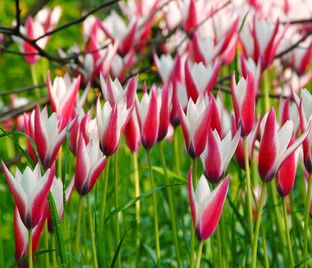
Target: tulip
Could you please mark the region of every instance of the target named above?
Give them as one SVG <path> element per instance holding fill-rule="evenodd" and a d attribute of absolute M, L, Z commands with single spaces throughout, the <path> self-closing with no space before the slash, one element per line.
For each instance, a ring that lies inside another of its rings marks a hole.
<path fill-rule="evenodd" d="M 170 122 L 170 105 L 172 98 L 172 94 L 170 94 L 172 91 L 167 84 L 165 84 L 161 92 L 161 103 L 159 121 L 159 127 L 158 132 L 157 141 L 160 141 L 166 137 L 168 130 Z"/>
<path fill-rule="evenodd" d="M 209 129 L 209 132 L 207 142 L 205 149 L 201 155 L 201 159 L 204 167 L 205 175 L 208 180 L 213 183 L 217 183 L 221 179 L 224 174 L 227 167 L 237 147 L 240 137 L 240 129 L 236 134 L 232 140 L 230 130 L 225 137 L 221 140 L 217 131 Z"/>
<path fill-rule="evenodd" d="M 66 72 L 64 78 L 60 77 L 55 78 L 52 85 L 51 80 L 50 73 L 48 72 L 46 83 L 48 89 L 48 93 L 49 99 L 52 109 L 52 111 L 56 113 L 60 121 L 60 128 L 62 129 L 71 121 L 76 103 L 81 79 L 80 75 L 76 78 L 71 81 L 70 77 Z"/>
<path fill-rule="evenodd" d="M 301 92 L 301 96 L 300 98 L 296 95 L 294 91 L 291 91 L 293 95 L 299 111 L 300 122 L 300 126 L 301 132 L 303 132 L 307 130 L 309 126 L 310 119 L 312 114 L 311 106 L 312 102 L 312 96 L 307 89 L 303 89 Z M 307 137 L 308 138 L 304 140 L 303 145 L 303 155 L 305 168 L 306 168 L 311 175 L 312 171 L 312 132 L 310 131 Z"/>
<path fill-rule="evenodd" d="M 257 92 L 260 90 L 261 72 L 261 66 L 260 61 L 259 59 L 256 63 L 251 57 L 247 58 L 241 55 L 239 63 L 240 71 L 242 75 L 246 80 L 247 78 L 248 73 L 252 73 L 254 77 L 255 89 L 256 93 Z"/>
<path fill-rule="evenodd" d="M 125 137 L 125 141 L 131 152 L 136 152 L 139 150 L 141 143 L 141 134 L 138 116 L 137 111 L 135 108 L 132 112 L 131 116 L 128 123 L 125 128 L 124 133 Z"/>
<path fill-rule="evenodd" d="M 14 211 L 14 225 L 15 247 L 15 258 L 19 265 L 19 267 L 28 267 L 27 264 L 25 256 L 28 256 L 28 231 L 23 222 L 19 213 L 17 206 L 15 206 Z M 36 252 L 39 244 L 41 235 L 44 225 L 45 221 L 45 217 L 43 216 L 39 221 L 39 223 L 33 228 L 32 237 L 32 252 Z"/>
<path fill-rule="evenodd" d="M 141 140 L 142 144 L 147 150 L 151 149 L 153 145 L 157 142 L 158 132 L 159 131 L 160 113 L 159 115 L 161 101 L 158 97 L 155 88 L 153 87 L 149 95 L 146 92 L 141 100 L 141 102 L 137 101 L 137 110 L 139 121 L 141 132 Z"/>
<path fill-rule="evenodd" d="M 276 175 L 276 179 L 278 194 L 279 192 L 280 196 L 284 197 L 288 195 L 292 189 L 294 185 L 296 175 L 297 163 L 297 156 L 296 151 L 293 151 L 288 157 L 280 167 Z M 288 147 L 292 145 L 293 144 L 295 139 L 293 135 L 290 141 Z"/>
<path fill-rule="evenodd" d="M 53 197 L 55 204 L 58 217 L 61 220 L 63 218 L 64 210 L 64 195 L 66 204 L 68 203 L 74 187 L 74 179 L 72 179 L 65 191 L 65 196 L 63 193 L 63 184 L 62 180 L 55 177 L 54 178 L 51 187 L 50 191 Z M 53 226 L 51 213 L 50 208 L 48 202 L 46 204 L 46 209 L 48 224 L 48 229 L 51 234 L 54 230 Z"/>
<path fill-rule="evenodd" d="M 33 110 L 30 116 L 24 113 L 25 126 L 25 130 L 26 134 L 32 138 L 35 142 L 42 165 L 46 168 L 50 167 L 53 162 L 55 161 L 59 150 L 66 137 L 66 128 L 61 129 L 56 113 L 53 113 L 49 118 L 48 115 L 46 106 L 41 113 L 38 105 L 35 110 Z M 29 142 L 28 145 L 28 151 L 30 155 L 35 162 L 36 159 L 33 150 Z"/>
<path fill-rule="evenodd" d="M 224 205 L 229 185 L 229 175 L 211 192 L 207 181 L 203 175 L 201 176 L 197 186 L 196 192 L 194 193 L 192 178 L 192 167 L 188 174 L 188 194 L 190 202 L 192 217 L 196 235 L 198 240 L 200 241 L 208 239 L 215 231 L 218 225 Z"/>
<path fill-rule="evenodd" d="M 109 38 L 114 41 L 114 40 L 119 39 L 119 46 L 118 50 L 121 55 L 126 55 L 132 48 L 135 42 L 135 34 L 138 26 L 138 22 L 137 19 L 133 18 L 130 23 L 126 25 L 122 17 L 121 17 L 114 11 L 112 11 L 110 15 L 100 24 L 100 27 L 106 35 Z"/>
<path fill-rule="evenodd" d="M 44 8 L 40 10 L 37 14 L 35 18 L 35 21 L 38 21 L 43 27 L 45 32 L 51 31 L 55 28 L 57 24 L 60 19 L 62 12 L 62 10 L 60 6 L 56 6 L 51 10 L 48 8 Z"/>
<path fill-rule="evenodd" d="M 232 99 L 235 113 L 235 117 L 237 121 L 236 123 L 238 127 L 241 127 L 242 131 L 242 136 L 247 136 L 252 130 L 254 124 L 255 118 L 255 89 L 254 78 L 252 73 L 248 73 L 246 80 L 242 77 L 236 85 L 235 74 L 232 75 L 231 86 Z"/>
<path fill-rule="evenodd" d="M 96 119 L 97 123 L 100 142 L 100 147 L 103 153 L 107 156 L 114 154 L 118 148 L 123 131 L 130 117 L 132 110 L 131 106 L 128 110 L 127 107 L 126 102 L 123 101 L 112 107 L 107 101 L 104 105 L 102 109 L 98 99 L 96 110 Z"/>
<path fill-rule="evenodd" d="M 128 83 L 126 87 L 124 89 L 117 78 L 113 82 L 111 78 L 109 77 L 108 76 L 105 80 L 101 74 L 100 76 L 101 88 L 104 99 L 109 102 L 112 107 L 122 101 L 125 101 L 127 104 L 127 108 L 131 107 L 133 104 L 135 99 L 135 95 L 137 87 L 138 78 L 137 76 L 130 78 Z"/>
<path fill-rule="evenodd" d="M 264 129 L 261 141 L 260 140 L 258 169 L 261 179 L 266 182 L 270 182 L 286 159 L 299 147 L 306 138 L 310 131 L 311 126 L 310 124 L 308 128 L 292 145 L 288 147 L 292 136 L 293 130 L 293 123 L 290 121 L 288 121 L 277 131 L 275 111 L 272 107 L 271 110 L 266 114 L 264 122 Z"/>
<path fill-rule="evenodd" d="M 179 121 L 180 121 L 185 142 L 186 149 L 192 158 L 199 157 L 203 151 L 205 147 L 209 129 L 210 127 L 211 115 L 212 115 L 211 111 L 212 107 L 210 104 L 209 98 L 206 94 L 206 96 L 200 96 L 195 104 L 190 98 L 187 106 L 186 115 L 184 112 L 180 104 L 177 104 L 178 108 Z"/>
<path fill-rule="evenodd" d="M 253 57 L 254 61 L 257 62 L 260 58 L 262 69 L 263 70 L 270 66 L 273 61 L 277 51 L 284 36 L 286 31 L 287 27 L 284 27 L 283 31 L 279 34 L 279 30 L 280 24 L 278 19 L 274 24 L 266 20 L 259 20 L 254 16 L 252 27 L 248 28 L 250 26 L 245 26 L 242 31 L 240 36 L 245 56 Z"/>
<path fill-rule="evenodd" d="M 49 168 L 43 176 L 41 174 L 39 162 L 32 171 L 28 166 L 22 174 L 17 167 L 16 173 L 14 178 L 3 162 L 2 163 L 2 168 L 9 187 L 14 199 L 22 221 L 25 226 L 29 230 L 33 229 L 39 222 L 44 213 L 45 205 L 53 180 L 54 176 L 54 164 L 50 170 Z"/>
<path fill-rule="evenodd" d="M 90 192 L 95 184 L 101 173 L 105 167 L 106 163 L 106 158 L 103 154 L 100 149 L 97 141 L 91 140 L 86 144 L 84 137 L 80 134 L 79 139 L 76 162 L 75 177 L 74 184 L 75 188 L 80 195 L 83 196 Z"/>
<path fill-rule="evenodd" d="M 207 64 L 207 68 L 203 63 L 194 63 L 191 69 L 190 62 L 186 60 L 185 65 L 185 80 L 188 97 L 193 99 L 193 101 L 196 101 L 199 95 L 211 92 L 216 82 L 221 66 L 221 62 L 219 61 L 212 65 Z"/>

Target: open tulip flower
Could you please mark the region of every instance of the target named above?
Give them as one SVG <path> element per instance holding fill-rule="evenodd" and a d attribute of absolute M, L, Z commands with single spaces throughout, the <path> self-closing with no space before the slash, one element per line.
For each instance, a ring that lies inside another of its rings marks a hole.
<path fill-rule="evenodd" d="M 193 99 L 194 103 L 196 101 L 199 95 L 203 95 L 210 92 L 213 88 L 216 82 L 221 66 L 220 60 L 212 65 L 208 64 L 206 67 L 203 63 L 194 63 L 191 68 L 190 61 L 186 59 L 185 64 L 185 81 L 188 97 Z"/>
<path fill-rule="evenodd" d="M 35 110 L 33 110 L 30 116 L 28 114 L 24 114 L 25 126 L 25 131 L 27 135 L 31 137 L 34 141 L 36 145 L 40 159 L 44 167 L 47 168 L 55 161 L 59 150 L 66 137 L 66 128 L 61 129 L 60 125 L 60 121 L 58 121 L 56 112 L 52 114 L 49 118 L 46 106 L 41 113 L 38 105 Z M 34 152 L 29 142 L 28 143 L 28 151 L 33 160 L 35 161 L 35 157 Z"/>
<path fill-rule="evenodd" d="M 217 183 L 221 179 L 224 174 L 229 163 L 237 147 L 238 143 L 240 139 L 240 129 L 232 139 L 231 136 L 232 136 L 230 130 L 225 137 L 221 140 L 217 131 L 209 129 L 209 132 L 207 142 L 205 149 L 201 155 L 201 159 L 204 167 L 205 175 L 208 180 L 213 183 Z"/>
<path fill-rule="evenodd" d="M 96 115 L 96 119 L 97 123 L 100 142 L 100 146 L 103 153 L 107 156 L 114 154 L 118 148 L 123 131 L 131 115 L 132 110 L 133 106 L 128 109 L 125 100 L 112 107 L 109 102 L 105 102 L 105 103 L 102 109 L 99 99 L 97 102 Z"/>
<path fill-rule="evenodd" d="M 271 181 L 281 166 L 284 162 L 302 143 L 306 138 L 309 133 L 311 128 L 311 123 L 308 128 L 292 145 L 288 147 L 293 133 L 293 125 L 292 121 L 288 121 L 278 130 L 276 122 L 276 118 L 274 108 L 271 109 L 264 118 L 264 129 L 260 143 L 259 152 L 259 159 L 258 168 L 259 174 L 262 180 L 266 182 Z"/>
<path fill-rule="evenodd" d="M 196 191 L 195 193 L 193 188 L 192 173 L 192 167 L 188 174 L 188 193 L 190 204 L 193 222 L 197 239 L 200 241 L 208 239 L 215 231 L 218 225 L 222 212 L 227 194 L 229 186 L 229 178 L 228 176 L 211 192 L 207 181 L 204 175 L 201 176 L 197 185 Z"/>
<path fill-rule="evenodd" d="M 186 113 L 183 111 L 181 105 L 178 105 L 178 110 L 179 120 L 181 124 L 183 134 L 186 148 L 191 157 L 194 158 L 199 157 L 203 151 L 205 147 L 209 129 L 210 128 L 211 114 L 212 116 L 210 101 L 208 95 L 204 96 L 200 96 L 196 102 L 196 103 L 190 98 L 187 106 Z"/>
<path fill-rule="evenodd" d="M 112 107 L 122 101 L 125 101 L 127 104 L 127 108 L 131 107 L 133 104 L 135 99 L 135 95 L 137 88 L 137 86 L 138 76 L 130 78 L 128 83 L 126 87 L 124 89 L 117 78 L 113 81 L 112 80 L 109 76 L 105 79 L 103 77 L 101 73 L 100 78 L 102 93 L 103 95 L 105 100 L 109 102 Z"/>
<path fill-rule="evenodd" d="M 71 80 L 68 74 L 65 74 L 64 78 L 60 77 L 55 78 L 52 85 L 51 80 L 50 73 L 48 73 L 46 83 L 48 90 L 48 94 L 51 106 L 52 107 L 52 111 L 56 113 L 60 121 L 60 126 L 62 130 L 72 119 L 74 110 L 78 95 L 80 84 L 81 78 L 79 76 L 71 81 Z"/>
<path fill-rule="evenodd" d="M 54 165 L 50 170 L 49 168 L 43 176 L 41 173 L 39 164 L 38 162 L 33 171 L 27 166 L 22 174 L 17 168 L 16 171 L 15 177 L 12 175 L 3 162 L 2 163 L 2 168 L 9 187 L 14 199 L 20 215 L 22 221 L 28 230 L 34 228 L 38 224 L 44 213 L 45 206 L 46 200 L 52 184 L 54 176 Z"/>
<path fill-rule="evenodd" d="M 98 178 L 105 167 L 106 163 L 106 158 L 100 150 L 98 142 L 95 140 L 90 140 L 87 145 L 84 138 L 80 133 L 79 138 L 78 149 L 77 154 L 74 185 L 78 193 L 83 196 L 84 195 L 91 191 Z"/>

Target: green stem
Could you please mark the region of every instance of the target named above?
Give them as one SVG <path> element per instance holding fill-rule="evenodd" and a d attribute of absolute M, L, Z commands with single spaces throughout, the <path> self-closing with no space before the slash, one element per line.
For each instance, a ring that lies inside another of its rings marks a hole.
<path fill-rule="evenodd" d="M 179 176 L 181 174 L 180 167 L 180 163 L 181 163 L 180 159 L 179 148 L 179 141 L 178 130 L 177 127 L 174 131 L 173 144 L 174 162 L 175 173 L 176 172 Z"/>
<path fill-rule="evenodd" d="M 136 197 L 138 197 L 140 194 L 139 172 L 138 159 L 138 153 L 136 152 L 132 154 L 133 158 L 133 164 L 134 172 L 133 174 L 134 178 L 135 196 Z M 136 219 L 137 226 L 138 228 L 140 217 L 140 202 L 139 200 L 135 203 Z M 139 248 L 140 246 L 140 233 L 137 227 L 136 232 L 136 247 Z"/>
<path fill-rule="evenodd" d="M 262 186 L 260 200 L 259 208 L 257 216 L 257 220 L 256 224 L 254 237 L 252 247 L 252 268 L 256 268 L 257 256 L 257 251 L 259 232 L 262 215 L 263 206 L 264 204 L 265 194 L 267 187 L 266 183 L 263 183 Z"/>
<path fill-rule="evenodd" d="M 250 242 L 252 245 L 253 241 L 253 222 L 252 203 L 252 198 L 251 181 L 250 172 L 249 159 L 248 154 L 249 156 L 248 149 L 248 142 L 246 136 L 244 139 L 244 148 L 245 166 L 246 176 L 247 194 L 247 201 L 248 213 L 248 217 L 250 233 Z"/>
<path fill-rule="evenodd" d="M 158 220 L 157 201 L 157 196 L 155 191 L 152 195 L 153 199 L 154 220 L 155 241 L 156 243 L 156 250 L 157 266 L 160 267 L 161 267 L 160 262 L 160 250 L 159 235 Z M 153 175 L 151 159 L 149 150 L 147 150 L 147 154 L 149 170 L 151 183 L 152 189 L 156 188 L 155 187 L 155 184 Z"/>
<path fill-rule="evenodd" d="M 168 202 L 169 206 L 170 216 L 173 234 L 173 237 L 175 246 L 177 262 L 177 267 L 181 267 L 180 255 L 179 242 L 177 228 L 176 217 L 175 212 L 174 201 L 173 192 L 171 187 L 167 187 Z M 164 171 L 164 175 L 165 179 L 167 185 L 171 184 L 170 183 L 168 176 L 167 171 L 165 156 L 163 148 L 163 142 L 161 142 L 160 145 L 160 151 L 161 159 Z"/>
<path fill-rule="evenodd" d="M 53 268 L 57 268 L 57 266 L 56 255 L 55 250 L 52 255 L 52 258 Z M 53 234 L 52 237 L 52 248 L 55 249 L 56 249 L 55 234 Z"/>
<path fill-rule="evenodd" d="M 44 226 L 44 243 L 45 249 L 48 249 L 49 247 L 48 237 L 49 237 L 48 229 L 48 225 L 46 221 L 46 224 Z M 45 254 L 45 267 L 49 268 L 50 264 L 49 266 L 49 254 Z M 55 254 L 55 252 L 52 253 Z"/>
<path fill-rule="evenodd" d="M 102 238 L 104 227 L 104 223 L 105 217 L 107 196 L 108 180 L 110 164 L 110 157 L 107 157 L 106 159 L 106 163 L 104 179 L 104 185 L 102 201 L 101 205 L 100 216 L 100 234 Z"/>
<path fill-rule="evenodd" d="M 221 229 L 217 228 L 216 233 L 217 243 L 217 247 L 218 263 L 216 267 L 218 267 L 223 268 L 223 264 L 222 251 L 221 238 L 220 234 L 220 230 Z"/>
<path fill-rule="evenodd" d="M 92 213 L 90 201 L 90 196 L 88 193 L 87 198 L 88 216 L 89 226 L 91 241 L 92 249 L 93 263 L 95 268 L 99 267 L 98 266 L 97 259 L 96 248 L 95 239 L 94 235 L 95 235 L 93 225 Z"/>
<path fill-rule="evenodd" d="M 268 268 L 270 267 L 269 262 L 268 254 L 267 251 L 266 240 L 266 236 L 264 226 L 265 225 L 261 224 L 262 240 L 263 244 L 264 258 L 265 266 L 263 267 Z"/>
<path fill-rule="evenodd" d="M 202 250 L 204 242 L 205 241 L 200 241 L 200 242 L 197 253 L 196 262 L 196 266 L 194 267 L 199 268 L 200 266 L 201 257 L 202 253 Z"/>
<path fill-rule="evenodd" d="M 78 257 L 80 244 L 80 233 L 81 225 L 82 209 L 83 205 L 82 198 L 80 195 L 79 200 L 78 210 L 77 221 L 76 229 L 75 246 L 75 256 Z"/>
<path fill-rule="evenodd" d="M 119 179 L 118 176 L 118 156 L 116 152 L 114 155 L 114 204 L 115 210 L 118 206 L 118 201 L 119 203 L 118 196 Z M 117 245 L 119 244 L 120 240 L 120 232 L 119 219 L 119 215 L 118 212 L 115 216 L 115 237 Z M 121 248 L 117 257 L 117 267 L 120 268 L 121 268 Z"/>
<path fill-rule="evenodd" d="M 190 261 L 190 267 L 193 267 L 194 265 L 194 256 L 195 248 L 194 250 L 195 244 L 195 230 L 193 225 L 192 224 L 191 239 L 191 243 L 190 248 L 191 246 Z M 197 162 L 195 157 L 192 161 L 192 172 L 193 184 L 197 184 Z"/>
<path fill-rule="evenodd" d="M 312 173 L 311 173 L 308 180 L 308 187 L 306 199 L 304 215 L 304 241 L 303 254 L 304 260 L 307 259 L 308 255 L 308 238 L 309 220 L 309 212 L 311 193 L 312 187 Z"/>
<path fill-rule="evenodd" d="M 33 264 L 32 255 L 33 255 L 32 250 L 32 229 L 29 229 L 28 232 L 28 266 L 29 268 L 33 268 Z"/>
<path fill-rule="evenodd" d="M 31 64 L 31 74 L 33 82 L 34 85 L 38 85 L 38 80 L 36 71 L 35 64 Z"/>
<path fill-rule="evenodd" d="M 291 244 L 289 229 L 288 224 L 287 211 L 286 198 L 283 198 L 283 208 L 284 220 L 285 228 L 287 243 L 289 258 L 291 266 L 292 267 L 294 267 L 294 261 L 292 249 Z"/>

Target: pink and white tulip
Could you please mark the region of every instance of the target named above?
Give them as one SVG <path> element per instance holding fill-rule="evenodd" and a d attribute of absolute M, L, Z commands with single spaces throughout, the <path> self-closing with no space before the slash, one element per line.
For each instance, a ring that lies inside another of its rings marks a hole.
<path fill-rule="evenodd" d="M 22 221 L 27 229 L 32 229 L 38 224 L 44 213 L 46 201 L 53 181 L 54 175 L 54 166 L 50 169 L 48 169 L 44 175 L 41 175 L 40 166 L 38 162 L 33 171 L 27 166 L 22 174 L 17 167 L 15 177 L 12 175 L 3 162 L 2 163 L 2 168 L 7 182 L 14 199 Z"/>
<path fill-rule="evenodd" d="M 228 175 L 211 193 L 208 183 L 206 179 L 202 174 L 197 185 L 196 191 L 195 193 L 193 188 L 192 173 L 192 167 L 188 174 L 188 194 L 190 202 L 192 217 L 196 235 L 198 240 L 200 241 L 208 239 L 215 231 L 218 225 L 222 212 L 227 194 L 229 186 L 229 179 Z"/>
<path fill-rule="evenodd" d="M 293 144 L 289 146 L 293 132 L 293 125 L 292 121 L 288 121 L 278 130 L 276 122 L 276 118 L 274 109 L 273 108 L 265 115 L 264 120 L 264 128 L 262 137 L 260 142 L 259 153 L 258 168 L 259 174 L 262 180 L 266 182 L 270 182 L 276 174 L 279 169 L 284 162 L 302 143 L 306 138 L 310 131 L 311 125 L 309 127 Z"/>
<path fill-rule="evenodd" d="M 63 128 L 72 120 L 75 106 L 77 101 L 81 78 L 80 75 L 72 80 L 70 78 L 67 72 L 64 77 L 56 77 L 52 85 L 51 80 L 50 73 L 48 73 L 46 83 L 48 89 L 48 93 L 49 99 L 52 109 L 52 111 L 56 113 L 60 121 L 61 129 Z"/>
<path fill-rule="evenodd" d="M 212 114 L 211 112 L 210 97 L 201 95 L 195 103 L 190 98 L 187 106 L 186 113 L 183 110 L 180 104 L 177 104 L 178 108 L 179 121 L 181 125 L 185 143 L 186 148 L 191 157 L 194 158 L 199 157 L 203 151 L 205 147 L 209 129 L 210 129 L 210 123 Z"/>
<path fill-rule="evenodd" d="M 133 106 L 127 109 L 127 105 L 125 101 L 122 101 L 116 105 L 112 107 L 109 102 L 105 102 L 105 103 L 102 109 L 98 99 L 96 110 L 96 120 L 98 128 L 98 132 L 100 143 L 100 147 L 105 156 L 109 156 L 115 153 L 119 146 L 120 140 L 125 127 L 128 122 L 131 115 L 132 110 Z"/>
<path fill-rule="evenodd" d="M 216 130 L 212 131 L 210 128 L 209 131 L 207 142 L 205 149 L 201 155 L 201 159 L 203 164 L 204 170 L 205 175 L 208 180 L 213 183 L 217 183 L 224 175 L 227 167 L 237 147 L 241 134 L 239 129 L 233 139 L 230 130 L 227 134 L 223 139 L 220 139 L 218 132 Z"/>
<path fill-rule="evenodd" d="M 232 99 L 235 113 L 235 117 L 237 121 L 236 123 L 239 128 L 241 126 L 242 136 L 247 136 L 252 130 L 255 120 L 255 99 L 256 95 L 255 89 L 254 78 L 252 73 L 248 73 L 246 80 L 243 78 L 240 79 L 236 85 L 235 74 L 232 75 L 231 86 Z"/>

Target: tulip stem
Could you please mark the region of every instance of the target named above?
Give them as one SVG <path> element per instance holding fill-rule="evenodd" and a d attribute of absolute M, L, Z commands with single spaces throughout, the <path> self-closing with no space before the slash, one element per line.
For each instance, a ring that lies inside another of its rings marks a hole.
<path fill-rule="evenodd" d="M 200 266 L 201 257 L 202 253 L 202 250 L 204 242 L 203 240 L 201 241 L 200 241 L 197 253 L 196 262 L 196 266 L 194 267 L 199 268 Z"/>
<path fill-rule="evenodd" d="M 266 183 L 262 183 L 262 187 L 261 191 L 260 202 L 258 209 L 257 218 L 256 224 L 254 237 L 252 247 L 252 268 L 256 268 L 257 256 L 257 251 L 259 232 L 262 215 L 262 212 L 264 203 L 266 188 L 267 190 L 267 185 Z"/>
<path fill-rule="evenodd" d="M 54 250 L 52 257 L 53 268 L 57 268 L 56 254 Z M 51 237 L 52 237 L 52 248 L 56 250 L 56 246 L 55 235 L 54 233 Z"/>
<path fill-rule="evenodd" d="M 116 210 L 118 206 L 118 189 L 119 185 L 118 176 L 118 156 L 116 152 L 114 155 L 114 206 Z M 120 233 L 119 218 L 119 214 L 118 212 L 115 216 L 115 237 L 117 245 L 119 244 L 120 240 Z M 119 253 L 117 257 L 117 267 L 120 268 L 121 268 L 121 249 L 120 247 Z"/>
<path fill-rule="evenodd" d="M 161 267 L 160 262 L 160 251 L 159 234 L 158 219 L 157 202 L 157 198 L 156 193 L 155 191 L 152 195 L 153 199 L 154 221 L 155 238 L 156 246 L 156 250 L 157 266 L 160 267 Z M 155 188 L 155 184 L 153 175 L 151 159 L 149 150 L 147 150 L 147 154 L 149 170 L 150 176 L 152 190 L 153 189 Z"/>
<path fill-rule="evenodd" d="M 102 201 L 100 213 L 100 234 L 102 238 L 103 236 L 104 222 L 105 218 L 106 204 L 107 191 L 108 185 L 109 168 L 110 166 L 110 157 L 107 157 L 106 159 L 106 163 L 104 179 L 104 185 Z"/>
<path fill-rule="evenodd" d="M 245 166 L 246 176 L 247 194 L 247 201 L 248 213 L 248 217 L 250 233 L 250 242 L 252 245 L 253 241 L 253 223 L 252 204 L 252 198 L 251 181 L 250 172 L 248 147 L 248 142 L 246 136 L 244 139 L 244 150 Z"/>
<path fill-rule="evenodd" d="M 194 267 L 194 254 L 195 234 L 195 230 L 193 225 L 192 225 L 193 227 L 191 233 L 191 243 L 190 248 L 191 246 L 190 263 L 190 267 Z M 193 180 L 197 185 L 197 163 L 196 158 L 193 158 L 192 163 L 192 176 Z"/>
<path fill-rule="evenodd" d="M 181 267 L 180 257 L 179 242 L 177 230 L 177 226 L 176 219 L 174 204 L 173 192 L 171 187 L 167 187 L 168 202 L 169 206 L 170 215 L 174 241 L 176 253 L 177 263 L 177 267 Z M 167 171 L 165 156 L 163 148 L 163 142 L 161 142 L 160 145 L 160 151 L 161 159 L 164 171 L 164 175 L 165 179 L 167 185 L 171 184 L 170 183 L 168 176 Z"/>
<path fill-rule="evenodd" d="M 33 268 L 32 251 L 32 229 L 28 229 L 28 266 L 29 268 Z"/>
<path fill-rule="evenodd" d="M 216 232 L 217 246 L 218 265 L 215 266 L 218 267 L 222 268 L 224 267 L 223 262 L 222 253 L 221 238 L 220 234 L 220 230 L 217 226 Z"/>
<path fill-rule="evenodd" d="M 174 164 L 175 172 L 179 175 L 181 174 L 180 167 L 180 163 L 179 146 L 178 132 L 177 129 L 174 130 L 173 145 L 174 160 Z"/>
<path fill-rule="evenodd" d="M 78 257 L 80 244 L 80 233 L 81 225 L 82 209 L 83 204 L 81 195 L 79 198 L 78 212 L 77 219 L 76 231 L 75 244 L 75 256 Z"/>
<path fill-rule="evenodd" d="M 304 215 L 304 243 L 303 254 L 304 260 L 307 259 L 308 255 L 308 238 L 309 220 L 309 211 L 311 194 L 312 186 L 311 188 L 312 178 L 312 172 L 309 176 L 308 183 L 308 187 L 306 199 Z"/>
<path fill-rule="evenodd" d="M 93 223 L 91 207 L 90 200 L 90 196 L 88 193 L 87 198 L 88 216 L 89 226 L 91 241 L 92 251 L 93 263 L 95 268 L 99 267 L 98 266 L 97 260 L 96 247 L 94 235 L 95 235 L 93 225 L 94 227 Z"/>
<path fill-rule="evenodd" d="M 269 262 L 266 243 L 266 238 L 265 229 L 263 224 L 261 224 L 262 240 L 263 244 L 264 260 L 264 264 L 265 262 L 264 266 L 265 268 L 269 268 L 270 267 Z"/>
<path fill-rule="evenodd" d="M 138 197 L 140 194 L 139 174 L 138 158 L 138 154 L 139 153 L 135 152 L 131 155 L 133 155 L 133 164 L 134 172 L 133 174 L 134 178 L 135 196 L 136 197 Z M 138 200 L 135 204 L 136 218 L 137 226 L 138 228 L 140 217 L 140 201 Z M 136 245 L 138 249 L 140 246 L 140 233 L 137 228 L 136 235 Z"/>
<path fill-rule="evenodd" d="M 47 221 L 44 225 L 44 245 L 45 249 L 48 249 L 49 247 L 49 243 L 48 239 L 49 235 L 48 230 L 48 224 Z M 48 268 L 50 267 L 49 262 L 49 254 L 44 254 L 46 255 L 45 258 L 45 267 Z M 56 252 L 51 253 L 54 255 L 55 253 Z"/>
<path fill-rule="evenodd" d="M 287 243 L 288 250 L 291 267 L 294 267 L 294 259 L 291 244 L 289 229 L 288 225 L 287 210 L 286 199 L 284 196 L 283 201 L 283 208 L 284 220 L 285 228 Z"/>

